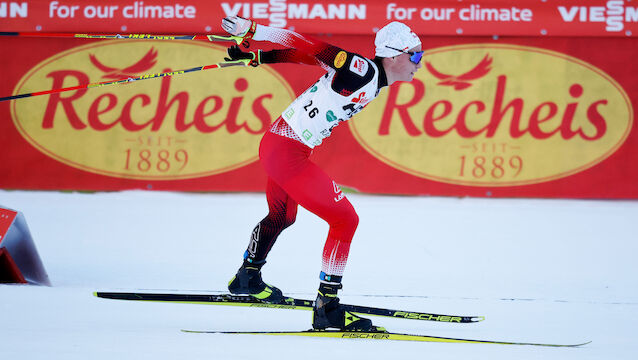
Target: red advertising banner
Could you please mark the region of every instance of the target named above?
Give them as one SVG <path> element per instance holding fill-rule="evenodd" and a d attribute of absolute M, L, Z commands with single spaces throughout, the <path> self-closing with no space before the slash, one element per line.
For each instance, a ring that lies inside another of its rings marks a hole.
<path fill-rule="evenodd" d="M 437 0 L 424 2 L 417 0 L 379 1 L 369 0 L 355 1 L 255 0 L 229 1 L 190 0 L 184 3 L 164 0 L 115 0 L 107 2 L 76 0 L 0 1 L 0 31 L 43 32 L 160 32 L 196 34 L 218 32 L 220 19 L 224 16 L 238 14 L 270 26 L 288 28 L 302 33 L 360 35 L 369 35 L 388 22 L 395 20 L 406 22 L 416 33 L 424 35 L 551 36 L 603 36 L 634 37 L 638 32 L 638 5 L 631 1 L 613 0 L 555 0 L 550 1 L 528 0 L 513 1 L 497 0 L 454 1 Z"/>
<path fill-rule="evenodd" d="M 363 112 L 335 129 L 332 136 L 314 151 L 313 159 L 342 186 L 370 193 L 417 194 L 460 196 L 603 198 L 638 198 L 638 137 L 634 126 L 638 92 L 636 39 L 625 37 L 599 38 L 573 37 L 447 37 L 423 36 L 425 52 L 422 66 L 411 83 L 398 83 L 386 89 Z M 0 188 L 98 190 L 145 189 L 191 191 L 262 191 L 266 178 L 257 160 L 258 140 L 289 103 L 324 74 L 322 68 L 293 64 L 277 64 L 246 68 L 215 69 L 125 84 L 77 90 L 50 95 L 0 102 Z M 219 62 L 225 56 L 225 46 L 201 41 L 56 39 L 7 37 L 0 39 L 2 78 L 0 96 L 10 95 L 177 70 Z M 373 56 L 373 36 L 331 36 L 319 38 L 367 57 Z"/>

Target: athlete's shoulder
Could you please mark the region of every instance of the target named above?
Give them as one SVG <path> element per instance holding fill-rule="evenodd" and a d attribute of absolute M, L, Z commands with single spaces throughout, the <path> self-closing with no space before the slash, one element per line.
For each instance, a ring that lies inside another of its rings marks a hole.
<path fill-rule="evenodd" d="M 356 53 L 340 50 L 335 57 L 333 67 L 340 73 L 347 72 L 363 78 L 368 76 L 376 71 L 373 61 L 363 56 Z"/>
<path fill-rule="evenodd" d="M 371 83 L 377 83 L 378 75 L 378 69 L 373 61 L 355 53 L 347 53 L 344 61 L 340 62 L 332 80 L 331 88 L 336 92 L 342 95 L 347 96 L 367 86 Z"/>

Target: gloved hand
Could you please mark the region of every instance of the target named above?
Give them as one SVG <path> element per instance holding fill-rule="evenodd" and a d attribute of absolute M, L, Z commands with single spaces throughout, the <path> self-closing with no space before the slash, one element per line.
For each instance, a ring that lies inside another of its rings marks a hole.
<path fill-rule="evenodd" d="M 242 51 L 236 44 L 227 49 L 228 57 L 223 58 L 227 61 L 249 60 L 248 65 L 255 67 L 261 64 L 261 49 L 256 52 L 251 51 L 247 52 Z"/>
<path fill-rule="evenodd" d="M 247 19 L 235 15 L 233 16 L 229 16 L 222 19 L 222 28 L 231 35 L 241 37 L 245 39 L 250 39 L 254 33 L 257 25 L 253 20 Z"/>

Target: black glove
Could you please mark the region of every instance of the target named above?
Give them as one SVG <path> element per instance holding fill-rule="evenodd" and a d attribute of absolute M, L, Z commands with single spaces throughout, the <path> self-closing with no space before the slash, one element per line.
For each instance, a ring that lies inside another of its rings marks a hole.
<path fill-rule="evenodd" d="M 259 50 L 255 53 L 254 51 L 245 52 L 240 49 L 238 45 L 234 45 L 227 49 L 228 57 L 225 57 L 224 60 L 229 61 L 245 60 L 249 60 L 248 65 L 255 67 L 261 64 L 261 50 Z"/>

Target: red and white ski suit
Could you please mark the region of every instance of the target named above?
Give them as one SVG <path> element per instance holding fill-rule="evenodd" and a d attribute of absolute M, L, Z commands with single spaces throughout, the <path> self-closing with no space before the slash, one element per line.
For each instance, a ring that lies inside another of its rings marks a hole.
<path fill-rule="evenodd" d="M 321 66 L 328 71 L 295 100 L 273 124 L 261 141 L 259 152 L 260 160 L 268 176 L 266 195 L 270 213 L 255 227 L 245 257 L 251 262 L 264 262 L 278 235 L 295 221 L 298 204 L 328 222 L 330 228 L 323 252 L 322 279 L 327 274 L 329 279 L 342 276 L 347 260 L 351 242 L 359 221 L 355 210 L 336 183 L 321 169 L 309 159 L 313 147 L 318 146 L 340 122 L 348 120 L 378 95 L 381 88 L 388 85 L 381 63 L 323 42 L 303 36 L 288 30 L 258 25 L 252 39 L 258 41 L 268 41 L 282 45 L 288 49 L 266 51 L 261 54 L 261 63 L 291 62 Z"/>

